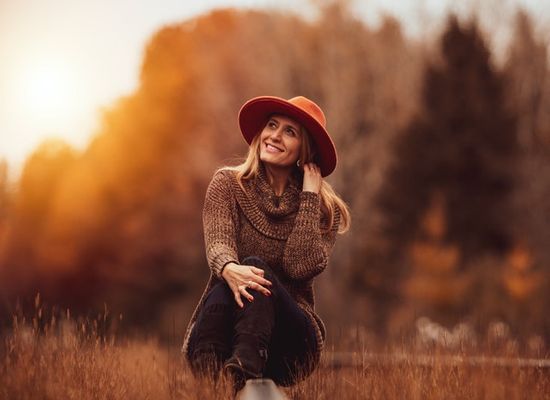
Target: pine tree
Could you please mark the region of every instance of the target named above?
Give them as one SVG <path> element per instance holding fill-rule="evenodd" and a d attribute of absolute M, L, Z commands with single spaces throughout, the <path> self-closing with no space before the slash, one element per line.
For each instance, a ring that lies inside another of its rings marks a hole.
<path fill-rule="evenodd" d="M 515 117 L 505 106 L 502 76 L 491 65 L 489 52 L 475 23 L 461 24 L 456 17 L 450 17 L 441 41 L 441 62 L 433 62 L 426 70 L 423 91 L 423 109 L 398 138 L 395 149 L 395 161 L 380 192 L 379 201 L 385 217 L 384 231 L 395 250 L 402 250 L 418 233 L 419 219 L 425 212 L 433 192 L 441 193 L 446 202 L 448 227 L 446 241 L 457 244 L 465 258 L 485 252 L 501 252 L 509 246 L 508 219 L 510 212 L 509 198 L 514 184 L 514 168 L 517 150 Z"/>

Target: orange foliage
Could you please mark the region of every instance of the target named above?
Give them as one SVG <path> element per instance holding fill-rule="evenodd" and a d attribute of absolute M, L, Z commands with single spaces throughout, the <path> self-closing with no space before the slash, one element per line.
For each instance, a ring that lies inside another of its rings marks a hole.
<path fill-rule="evenodd" d="M 430 273 L 444 275 L 456 270 L 459 265 L 459 250 L 456 246 L 416 241 L 409 247 L 409 257 L 413 266 L 420 271 L 424 271 Z"/>
<path fill-rule="evenodd" d="M 393 247 L 380 234 L 381 212 L 375 201 L 393 157 L 393 141 L 419 109 L 422 70 L 425 60 L 425 43 L 415 43 L 403 35 L 399 21 L 386 17 L 377 30 L 356 19 L 342 2 L 328 3 L 317 20 L 307 21 L 299 17 L 272 12 L 223 10 L 161 28 L 146 44 L 138 88 L 103 112 L 100 128 L 86 150 L 79 154 L 62 142 L 45 143 L 29 157 L 12 200 L 0 192 L 0 293 L 10 299 L 40 291 L 53 302 L 84 311 L 108 303 L 115 312 L 123 311 L 127 323 L 163 330 L 166 336 L 184 328 L 207 275 L 202 238 L 201 211 L 206 186 L 214 170 L 244 154 L 246 146 L 239 134 L 236 113 L 245 100 L 257 95 L 270 94 L 288 98 L 300 94 L 313 98 L 326 110 L 328 125 L 340 154 L 338 170 L 328 179 L 352 207 L 354 222 L 350 234 L 338 240 L 329 277 L 321 281 L 319 293 L 342 293 L 340 304 L 331 296 L 318 296 L 321 312 L 339 318 L 343 314 L 333 310 L 348 306 L 349 285 L 356 285 L 361 296 L 373 294 L 374 302 L 361 307 L 359 313 L 345 317 L 382 325 L 384 316 L 391 313 L 395 297 L 402 298 L 419 313 L 437 308 L 441 314 L 458 313 L 466 301 L 475 302 L 485 293 L 472 293 L 483 272 L 465 270 L 463 256 L 455 243 L 448 240 L 448 199 L 435 193 L 416 227 L 416 236 L 405 245 L 405 262 L 392 267 L 385 258 Z M 508 255 L 505 274 L 497 273 L 513 300 L 533 300 L 543 281 L 532 262 L 544 246 L 539 246 L 536 254 L 518 248 Z M 509 70 L 515 74 L 514 85 L 520 88 L 522 73 L 528 66 L 519 61 Z M 4 184 L 4 172 L 0 169 L 0 183 Z"/>
<path fill-rule="evenodd" d="M 441 307 L 455 307 L 464 303 L 473 283 L 473 275 L 458 270 L 460 263 L 460 251 L 457 245 L 445 243 L 446 225 L 445 200 L 441 193 L 433 193 L 430 204 L 420 221 L 420 231 L 417 239 L 410 244 L 407 254 L 411 269 L 409 277 L 405 279 L 402 285 L 402 291 L 407 300 L 421 308 L 430 305 Z"/>
<path fill-rule="evenodd" d="M 534 264 L 532 256 L 528 248 L 522 243 L 517 243 L 507 255 L 505 267 L 502 278 L 503 284 L 508 294 L 514 299 L 518 301 L 526 301 L 531 297 L 537 295 L 542 288 L 545 282 L 545 275 L 543 271 L 534 270 Z"/>
<path fill-rule="evenodd" d="M 414 275 L 403 283 L 403 289 L 404 293 L 411 302 L 424 306 L 431 305 L 439 307 L 457 306 L 465 302 L 468 292 L 471 288 L 473 281 L 473 276 L 462 274 L 457 276 L 436 276 L 426 275 L 422 276 Z"/>

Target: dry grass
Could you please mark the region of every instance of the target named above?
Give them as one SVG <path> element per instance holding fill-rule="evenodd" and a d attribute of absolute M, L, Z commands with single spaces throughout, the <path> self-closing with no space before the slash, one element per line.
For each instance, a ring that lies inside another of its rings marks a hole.
<path fill-rule="evenodd" d="M 59 322 L 53 321 L 39 329 L 36 319 L 27 323 L 15 319 L 13 330 L 4 336 L 0 354 L 0 399 L 217 399 L 230 398 L 230 387 L 223 379 L 217 382 L 200 382 L 194 379 L 184 364 L 178 350 L 164 348 L 151 340 L 116 340 L 98 334 L 97 323 L 77 323 L 68 319 Z M 476 367 L 465 365 L 450 366 L 439 362 L 435 355 L 433 365 L 419 365 L 413 356 L 394 364 L 374 363 L 360 352 L 355 352 L 357 367 L 335 369 L 322 366 L 310 378 L 294 387 L 285 390 L 290 399 L 304 399 L 550 399 L 550 371 L 515 367 Z"/>
<path fill-rule="evenodd" d="M 474 367 L 465 365 L 453 367 L 438 363 L 436 357 L 433 366 L 420 366 L 415 363 L 415 359 L 413 357 L 398 365 L 365 365 L 359 368 L 344 370 L 318 370 L 311 378 L 290 391 L 290 397 L 296 399 L 463 399 L 550 399 L 550 379 L 548 370 L 544 371 L 531 369 L 509 368 Z"/>

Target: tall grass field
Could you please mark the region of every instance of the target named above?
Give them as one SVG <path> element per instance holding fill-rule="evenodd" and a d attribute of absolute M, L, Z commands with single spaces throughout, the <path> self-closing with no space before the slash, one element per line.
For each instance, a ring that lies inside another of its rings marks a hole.
<path fill-rule="evenodd" d="M 232 392 L 228 382 L 222 377 L 216 381 L 201 381 L 194 378 L 185 364 L 176 342 L 171 346 L 162 345 L 151 339 L 123 339 L 101 333 L 101 321 L 77 321 L 67 316 L 44 323 L 36 317 L 30 320 L 14 317 L 12 327 L 3 335 L 0 350 L 0 399 L 71 399 L 80 400 L 103 399 L 231 399 Z M 550 368 L 515 364 L 512 360 L 521 360 L 517 354 L 500 354 L 512 363 L 504 365 L 485 363 L 459 362 L 472 358 L 471 350 L 459 349 L 442 351 L 435 348 L 402 347 L 381 351 L 385 356 L 378 359 L 372 356 L 372 349 L 357 350 L 357 346 L 350 344 L 351 351 L 342 354 L 327 350 L 321 365 L 309 378 L 293 387 L 282 389 L 289 399 L 546 399 L 550 399 Z"/>

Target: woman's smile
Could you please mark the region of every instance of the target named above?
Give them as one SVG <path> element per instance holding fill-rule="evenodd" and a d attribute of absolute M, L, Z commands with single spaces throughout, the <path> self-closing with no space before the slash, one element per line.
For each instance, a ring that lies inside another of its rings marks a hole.
<path fill-rule="evenodd" d="M 266 147 L 266 151 L 270 153 L 279 153 L 284 152 L 284 150 L 276 146 L 269 143 L 265 143 Z"/>

